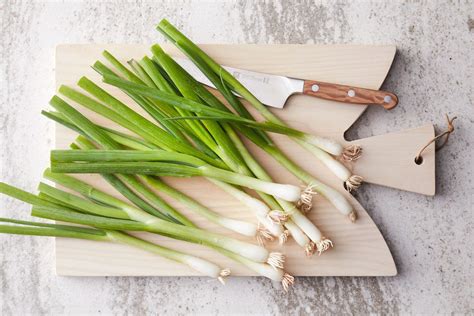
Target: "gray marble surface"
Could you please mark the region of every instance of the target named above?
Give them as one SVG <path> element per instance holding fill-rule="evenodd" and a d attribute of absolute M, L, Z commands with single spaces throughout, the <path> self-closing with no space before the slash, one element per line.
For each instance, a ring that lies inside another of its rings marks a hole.
<path fill-rule="evenodd" d="M 209 1 L 111 2 L 50 1 L 1 1 L 0 6 L 1 21 L 0 56 L 1 73 L 0 150 L 0 180 L 34 191 L 48 160 L 48 152 L 53 144 L 53 124 L 38 115 L 54 91 L 54 47 L 60 43 L 150 43 L 163 40 L 153 27 L 163 16 L 175 23 L 196 41 L 203 43 L 330 43 L 397 44 L 398 54 L 384 88 L 396 91 L 401 98 L 400 107 L 389 113 L 371 107 L 349 133 L 350 138 L 364 137 L 418 126 L 427 122 L 434 122 L 440 130 L 445 128 L 444 113 L 459 116 L 450 144 L 437 155 L 437 196 L 429 197 L 371 185 L 364 186 L 358 195 L 389 243 L 399 270 L 399 276 L 387 278 L 298 278 L 295 288 L 286 296 L 263 278 L 234 278 L 224 287 L 201 278 L 126 278 L 85 278 L 59 277 L 54 274 L 53 239 L 0 236 L 0 315 L 42 314 L 260 314 L 302 315 L 311 314 L 379 314 L 424 313 L 428 314 L 473 313 L 473 191 L 473 98 L 474 6 L 472 2 L 456 1 L 363 2 L 282 1 Z M 0 216 L 27 217 L 28 211 L 24 205 L 1 197 Z"/>

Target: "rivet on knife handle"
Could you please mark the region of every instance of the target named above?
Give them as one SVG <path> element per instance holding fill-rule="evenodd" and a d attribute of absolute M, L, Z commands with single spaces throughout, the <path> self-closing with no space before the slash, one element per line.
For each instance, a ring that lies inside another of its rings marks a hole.
<path fill-rule="evenodd" d="M 380 105 L 389 110 L 395 107 L 398 102 L 398 97 L 394 94 L 390 92 L 379 90 L 374 90 L 342 85 L 309 80 L 305 80 L 304 85 L 303 94 L 309 95 L 329 100 L 357 104 L 369 104 Z"/>

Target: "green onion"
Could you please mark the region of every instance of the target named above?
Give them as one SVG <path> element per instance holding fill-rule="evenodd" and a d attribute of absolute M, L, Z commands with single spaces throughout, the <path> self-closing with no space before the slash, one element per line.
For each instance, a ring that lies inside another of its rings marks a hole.
<path fill-rule="evenodd" d="M 130 219 L 125 219 L 104 217 L 92 214 L 100 213 L 95 210 L 99 204 L 92 205 L 88 210 L 91 214 L 81 213 L 74 210 L 83 207 L 81 203 L 74 199 L 67 200 L 69 207 L 65 207 L 48 202 L 46 203 L 39 198 L 29 193 L 0 182 L 0 193 L 3 193 L 33 205 L 32 214 L 34 216 L 53 220 L 85 225 L 101 229 L 114 230 L 141 231 L 147 231 L 194 243 L 205 245 L 209 247 L 216 247 L 228 250 L 253 261 L 260 262 L 268 262 L 278 267 L 282 264 L 283 259 L 282 255 L 275 253 L 270 253 L 264 248 L 256 245 L 206 231 L 196 228 L 180 225 L 157 218 L 139 209 L 129 207 L 126 212 Z M 110 196 L 109 201 L 113 198 Z"/>
<path fill-rule="evenodd" d="M 138 151 L 103 151 L 99 150 L 87 151 L 55 150 L 51 152 L 51 161 L 61 163 L 52 163 L 52 170 L 55 172 L 78 173 L 89 173 L 93 172 L 110 173 L 119 173 L 172 175 L 176 176 L 184 168 L 192 168 L 188 166 L 176 164 L 150 162 L 146 162 L 150 160 L 154 161 L 158 160 L 165 161 L 180 161 L 181 154 L 175 155 L 166 151 L 152 150 L 142 152 Z M 318 229 L 304 216 L 300 212 L 293 207 L 290 215 L 297 224 L 310 238 L 315 243 L 317 248 L 320 253 L 328 248 L 332 243 L 323 237 Z M 201 175 L 216 178 L 215 174 L 199 174 Z M 193 161 L 184 159 L 182 162 L 187 163 L 193 163 Z M 81 163 L 67 163 L 71 161 L 81 161 Z M 229 179 L 220 179 L 220 180 L 229 182 Z M 241 175 L 233 174 L 237 177 L 242 177 Z M 186 172 L 185 176 L 191 174 Z M 221 171 L 227 173 L 231 173 L 227 171 Z M 258 218 L 262 220 L 262 215 Z M 309 247 L 306 243 L 305 248 Z M 107 161 L 102 164 L 101 161 Z M 66 161 L 66 164 L 61 162 Z"/>
<path fill-rule="evenodd" d="M 192 156 L 176 153 L 172 153 L 161 150 L 138 151 L 134 150 L 130 151 L 124 150 L 96 150 L 88 151 L 66 150 L 56 150 L 51 152 L 52 168 L 53 172 L 65 173 L 112 173 L 178 176 L 182 177 L 197 176 L 203 176 L 216 179 L 225 182 L 240 185 L 278 197 L 288 201 L 297 201 L 300 196 L 300 189 L 292 185 L 273 183 L 264 181 L 225 170 L 217 168 L 200 161 Z M 70 161 L 80 161 L 83 163 L 67 163 Z"/>
<path fill-rule="evenodd" d="M 99 228 L 117 230 L 144 231 L 151 232 L 211 247 L 216 247 L 225 249 L 257 262 L 266 262 L 272 255 L 265 249 L 259 246 L 227 237 L 205 231 L 200 229 L 179 225 L 156 218 L 146 213 L 134 213 L 134 221 L 129 220 L 113 219 L 105 218 L 93 215 L 81 214 L 63 209 L 59 208 L 52 208 L 36 207 L 33 211 L 33 216 L 74 223 L 88 225 Z"/>
<path fill-rule="evenodd" d="M 230 258 L 242 264 L 251 270 L 274 281 L 281 283 L 285 292 L 288 292 L 289 287 L 293 285 L 294 281 L 294 277 L 287 273 L 281 269 L 276 269 L 272 266 L 266 263 L 260 263 L 249 260 L 243 257 L 239 256 L 227 251 L 221 251 L 221 253 Z"/>
<path fill-rule="evenodd" d="M 139 248 L 177 262 L 179 262 L 188 266 L 202 274 L 210 277 L 217 278 L 222 283 L 224 283 L 224 278 L 230 274 L 230 269 L 222 269 L 215 264 L 199 257 L 198 257 L 174 250 L 160 246 L 150 242 L 132 236 L 121 232 L 107 230 L 106 233 L 110 240 Z"/>
<path fill-rule="evenodd" d="M 22 235 L 46 236 L 55 237 L 73 238 L 100 241 L 106 241 L 107 239 L 106 234 L 102 231 L 95 229 L 73 226 L 42 223 L 20 220 L 5 218 L 0 218 L 0 222 L 13 224 L 17 225 L 0 225 L 0 233 Z"/>
<path fill-rule="evenodd" d="M 135 80 L 134 80 L 135 82 L 137 81 Z M 115 76 L 115 78 L 116 78 L 116 77 Z"/>
<path fill-rule="evenodd" d="M 359 188 L 360 185 L 362 184 L 363 178 L 357 175 L 353 175 L 351 171 L 342 163 L 326 152 L 321 149 L 317 147 L 302 141 L 296 140 L 297 143 L 315 156 L 343 182 L 346 189 L 350 192 Z"/>
<path fill-rule="evenodd" d="M 247 236 L 255 236 L 257 229 L 254 224 L 249 223 L 229 218 L 224 217 L 212 211 L 183 193 L 175 189 L 156 178 L 145 176 L 141 176 L 140 179 L 141 179 L 155 189 L 166 194 L 175 200 L 182 203 L 198 214 L 211 221 L 226 228 Z M 148 190 L 144 191 L 140 189 L 138 190 L 146 197 L 153 201 L 157 197 L 154 195 L 149 197 Z M 55 174 L 49 173 L 45 174 L 49 179 L 55 181 L 51 178 L 52 174 L 57 179 L 63 176 L 59 174 Z M 69 187 L 74 190 L 75 184 Z M 188 224 L 184 223 L 188 226 L 195 226 Z M 133 181 L 138 181 L 133 178 Z M 119 176 L 123 177 L 124 175 Z"/>
<path fill-rule="evenodd" d="M 194 200 L 191 199 L 182 193 L 167 185 L 155 178 L 143 177 L 144 181 L 178 201 L 183 203 L 196 212 L 220 225 L 235 230 L 240 227 L 238 232 L 250 236 L 255 236 L 255 229 L 253 224 L 242 222 L 242 224 L 237 225 L 236 221 L 232 219 L 226 219 L 219 216 Z M 276 236 L 280 236 L 283 232 L 281 225 L 277 225 L 266 218 L 269 209 L 265 204 L 234 187 L 233 190 L 224 190 L 236 197 L 251 209 L 257 212 L 257 216 L 266 227 Z M 124 136 L 115 140 L 118 142 L 132 148 L 140 150 L 154 148 L 148 144 L 128 135 L 120 134 Z M 232 187 L 224 182 L 210 179 L 212 182 L 221 187 Z M 78 140 L 82 140 L 83 144 L 86 140 L 82 136 L 78 136 Z M 112 130 L 108 130 L 112 135 L 117 132 Z M 262 242 L 260 234 L 256 237 Z M 262 229 L 258 229 L 259 233 L 262 233 Z M 86 146 L 89 149 L 94 147 Z M 223 218 L 218 220 L 216 221 L 217 218 Z"/>
<path fill-rule="evenodd" d="M 0 222 L 12 223 L 17 225 L 0 225 L 0 233 L 21 235 L 58 237 L 102 241 L 115 242 L 128 245 L 186 265 L 204 275 L 219 279 L 222 283 L 224 278 L 230 274 L 230 270 L 226 269 L 223 270 L 213 263 L 198 257 L 164 247 L 127 234 L 122 232 L 109 230 L 102 230 L 66 225 L 50 224 L 4 218 L 0 218 Z"/>

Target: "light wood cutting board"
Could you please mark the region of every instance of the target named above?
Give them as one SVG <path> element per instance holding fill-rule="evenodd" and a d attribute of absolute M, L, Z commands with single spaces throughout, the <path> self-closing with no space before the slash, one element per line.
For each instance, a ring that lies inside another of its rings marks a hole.
<path fill-rule="evenodd" d="M 281 249 L 287 256 L 287 271 L 296 276 L 388 276 L 398 273 L 393 259 L 383 237 L 368 214 L 358 202 L 342 188 L 342 184 L 310 154 L 285 137 L 275 135 L 274 139 L 290 157 L 318 178 L 345 193 L 359 214 L 359 220 L 354 224 L 340 214 L 323 198 L 316 196 L 316 203 L 309 217 L 336 246 L 322 255 L 306 258 L 302 250 L 291 240 Z M 223 64 L 253 70 L 296 77 L 378 89 L 387 75 L 396 51 L 395 46 L 299 45 L 203 45 L 204 49 Z M 430 195 L 434 195 L 434 149 L 432 145 L 425 153 L 423 162 L 420 166 L 414 163 L 415 152 L 434 136 L 433 126 L 428 124 L 417 128 L 353 141 L 363 146 L 364 154 L 354 167 L 355 172 L 365 178 L 368 182 Z M 91 276 L 122 275 L 191 276 L 197 273 L 187 267 L 130 247 L 115 244 L 56 238 L 56 270 L 58 275 Z M 283 110 L 275 110 L 276 114 L 292 126 L 316 134 L 331 137 L 347 144 L 342 135 L 364 111 L 366 106 L 337 103 L 304 96 L 292 96 Z M 56 85 L 64 84 L 74 86 L 80 77 L 85 75 L 99 83 L 99 77 L 90 67 L 94 61 L 101 58 L 102 50 L 107 49 L 123 61 L 149 54 L 147 45 L 61 45 L 56 48 Z M 201 178 L 181 179 L 166 178 L 167 182 L 179 188 L 215 211 L 235 218 L 254 221 L 251 211 L 207 181 Z M 233 275 L 250 276 L 254 273 L 203 247 L 169 239 L 164 237 L 144 233 L 138 235 L 168 247 L 184 250 L 206 258 L 232 270 Z M 249 143 L 250 149 L 276 180 L 280 182 L 300 185 L 299 181 L 278 165 L 275 161 Z M 77 135 L 61 126 L 56 127 L 56 148 L 67 148 Z M 172 204 L 201 227 L 228 234 L 228 232 L 195 216 L 180 205 L 165 197 Z M 81 175 L 84 180 L 116 195 L 115 191 L 96 175 Z M 93 121 L 115 125 L 81 108 Z M 380 117 L 389 120 L 400 113 L 396 109 Z M 113 94 L 125 100 L 129 100 L 117 89 L 108 87 Z M 174 55 L 180 55 L 173 46 L 164 45 L 165 50 Z M 400 107 L 410 105 L 404 104 L 402 95 Z M 131 100 L 128 104 L 137 109 Z"/>

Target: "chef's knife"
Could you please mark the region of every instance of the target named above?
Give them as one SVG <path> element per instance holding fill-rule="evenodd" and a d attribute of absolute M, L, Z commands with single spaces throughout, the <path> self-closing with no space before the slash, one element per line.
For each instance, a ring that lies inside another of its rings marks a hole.
<path fill-rule="evenodd" d="M 357 104 L 370 104 L 383 106 L 387 111 L 393 108 L 398 104 L 398 99 L 396 95 L 390 92 L 379 90 L 375 90 L 310 80 L 299 79 L 245 70 L 231 67 L 222 66 L 228 71 L 237 79 L 264 104 L 272 107 L 283 108 L 288 98 L 293 94 L 298 93 L 329 100 Z M 209 80 L 191 60 L 187 59 L 174 57 L 176 62 L 198 81 L 210 87 L 215 88 Z"/>

